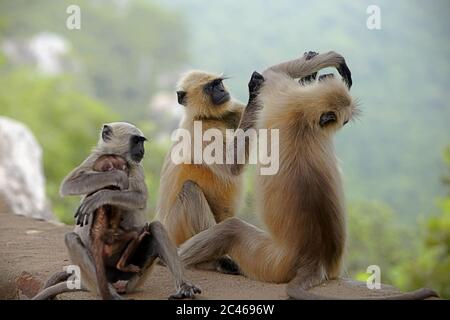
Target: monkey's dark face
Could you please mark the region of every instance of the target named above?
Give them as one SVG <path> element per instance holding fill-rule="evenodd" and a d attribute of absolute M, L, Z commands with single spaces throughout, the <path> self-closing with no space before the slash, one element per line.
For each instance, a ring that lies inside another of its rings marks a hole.
<path fill-rule="evenodd" d="M 146 140 L 146 138 L 142 136 L 134 135 L 133 134 L 130 138 L 130 144 L 129 142 L 130 148 L 130 156 L 132 160 L 136 162 L 140 162 L 143 158 L 145 153 L 144 144 Z"/>
<path fill-rule="evenodd" d="M 319 124 L 322 127 L 330 126 L 332 124 L 336 123 L 337 119 L 336 113 L 332 111 L 331 111 L 323 113 L 320 117 Z"/>
<path fill-rule="evenodd" d="M 349 110 L 333 111 L 329 111 L 325 112 L 320 115 L 319 124 L 321 128 L 334 128 L 336 129 L 342 126 L 344 126 L 348 123 L 352 116 L 352 113 L 350 108 L 348 108 Z"/>
<path fill-rule="evenodd" d="M 230 99 L 230 94 L 225 88 L 223 84 L 223 80 L 222 78 L 218 78 L 206 84 L 203 89 L 204 93 L 209 96 L 213 105 L 220 105 L 229 101 Z"/>

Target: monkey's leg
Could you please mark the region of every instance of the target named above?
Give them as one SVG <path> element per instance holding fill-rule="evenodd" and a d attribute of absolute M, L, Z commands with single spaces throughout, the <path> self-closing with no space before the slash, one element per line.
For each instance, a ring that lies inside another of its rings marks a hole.
<path fill-rule="evenodd" d="M 134 272 L 136 273 L 140 271 L 140 269 L 138 266 L 128 263 L 128 261 L 135 252 L 139 245 L 146 235 L 150 234 L 144 228 L 140 234 L 134 231 L 127 232 L 126 238 L 130 238 L 132 239 L 121 256 L 116 266 L 117 269 L 124 272 Z M 130 241 L 125 239 L 121 239 L 121 241 Z"/>
<path fill-rule="evenodd" d="M 171 238 L 177 246 L 179 245 L 194 235 L 202 231 L 207 229 L 216 224 L 213 214 L 203 192 L 195 182 L 188 180 L 183 185 L 177 199 L 163 222 Z"/>
<path fill-rule="evenodd" d="M 83 278 L 81 279 L 83 283 L 87 285 L 90 290 L 98 291 L 98 285 L 96 277 L 96 270 L 94 262 L 88 249 L 83 244 L 79 235 L 74 232 L 70 232 L 65 235 L 65 243 L 68 250 L 71 261 L 76 265 L 78 265 L 83 272 L 82 273 Z M 108 287 L 109 293 L 112 299 L 122 300 L 121 296 L 117 294 L 117 293 L 112 285 L 108 283 Z"/>
<path fill-rule="evenodd" d="M 284 248 L 277 246 L 267 233 L 237 218 L 230 218 L 196 235 L 184 243 L 180 248 L 179 254 L 183 262 L 186 266 L 197 266 L 228 254 L 238 265 L 243 274 L 251 278 L 258 280 L 272 282 L 286 282 L 289 277 L 293 278 L 292 272 L 289 271 L 292 267 L 291 255 L 286 251 L 290 248 Z"/>
<path fill-rule="evenodd" d="M 216 221 L 204 194 L 200 187 L 193 181 L 188 180 L 184 183 L 181 191 L 169 215 L 164 224 L 167 230 L 175 244 L 179 245 L 183 243 L 194 235 L 215 225 Z M 240 274 L 238 266 L 228 257 L 219 257 L 214 261 L 209 262 L 197 267 L 208 270 L 214 270 L 228 274 Z"/>
<path fill-rule="evenodd" d="M 105 259 L 104 261 L 105 243 L 103 239 L 109 223 L 109 219 L 107 215 L 107 209 L 105 206 L 98 209 L 94 212 L 94 217 L 90 231 L 91 243 L 90 250 L 92 254 L 95 266 L 95 270 L 97 286 L 102 299 L 106 300 L 110 300 L 112 298 L 108 287 L 108 281 L 106 276 Z"/>
<path fill-rule="evenodd" d="M 134 264 L 141 266 L 141 271 L 126 282 L 126 292 L 131 292 L 142 283 L 151 271 L 153 265 L 156 258 L 160 258 L 170 270 L 174 277 L 177 294 L 168 297 L 174 299 L 189 298 L 193 298 L 196 293 L 201 293 L 200 289 L 191 284 L 184 279 L 184 270 L 178 255 L 176 247 L 170 239 L 164 227 L 159 221 L 156 221 L 147 226 L 148 232 L 149 234 L 144 236 L 141 242 L 141 244 L 132 260 Z"/>
<path fill-rule="evenodd" d="M 177 292 L 173 295 L 168 298 L 170 299 L 194 298 L 196 294 L 201 293 L 201 290 L 184 279 L 184 269 L 177 253 L 177 249 L 169 237 L 161 222 L 156 221 L 151 223 L 149 226 L 149 230 L 153 243 L 153 250 L 157 253 L 159 258 L 164 262 L 171 272 L 174 278 L 175 286 Z"/>

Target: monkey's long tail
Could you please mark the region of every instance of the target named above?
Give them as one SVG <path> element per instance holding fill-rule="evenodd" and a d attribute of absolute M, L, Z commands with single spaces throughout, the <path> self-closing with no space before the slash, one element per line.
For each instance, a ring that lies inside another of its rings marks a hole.
<path fill-rule="evenodd" d="M 69 289 L 66 282 L 63 282 L 56 284 L 45 289 L 36 295 L 32 300 L 48 300 L 53 299 L 57 295 L 62 293 L 69 292 L 87 291 L 87 289 L 86 288 L 74 289 Z"/>
<path fill-rule="evenodd" d="M 436 292 L 432 290 L 427 288 L 423 288 L 413 291 L 395 295 L 383 297 L 333 297 L 318 295 L 310 292 L 300 287 L 289 284 L 287 287 L 287 293 L 290 298 L 298 300 L 422 300 L 433 297 L 440 297 Z"/>
<path fill-rule="evenodd" d="M 34 300 L 47 300 L 55 298 L 59 294 L 66 292 L 88 291 L 83 287 L 79 289 L 68 289 L 66 281 L 71 275 L 64 271 L 62 271 L 54 274 L 47 279 L 43 286 L 41 290 L 36 296 L 31 299 Z"/>

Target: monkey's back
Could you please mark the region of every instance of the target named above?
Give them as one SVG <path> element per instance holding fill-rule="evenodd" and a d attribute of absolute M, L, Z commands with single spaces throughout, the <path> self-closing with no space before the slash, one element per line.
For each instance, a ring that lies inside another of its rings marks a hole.
<path fill-rule="evenodd" d="M 318 267 L 323 267 L 326 275 L 332 278 L 338 274 L 345 245 L 345 214 L 342 184 L 333 147 L 331 134 L 323 134 L 312 129 L 314 121 L 318 121 L 320 113 L 331 108 L 345 109 L 351 107 L 351 99 L 347 89 L 341 81 L 336 79 L 302 88 L 293 80 L 281 77 L 268 80 L 259 96 L 265 108 L 261 111 L 258 127 L 268 129 L 278 129 L 280 138 L 279 167 L 278 173 L 272 176 L 257 176 L 256 186 L 259 197 L 256 201 L 263 220 L 278 244 L 287 250 L 295 249 L 298 258 L 295 263 L 302 265 L 310 263 Z"/>

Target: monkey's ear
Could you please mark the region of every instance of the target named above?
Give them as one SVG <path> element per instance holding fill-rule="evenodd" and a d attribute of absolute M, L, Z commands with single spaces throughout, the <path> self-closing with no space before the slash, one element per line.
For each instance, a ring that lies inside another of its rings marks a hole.
<path fill-rule="evenodd" d="M 113 130 L 111 126 L 105 124 L 103 127 L 102 132 L 102 138 L 104 142 L 106 142 L 110 140 L 113 132 Z"/>
<path fill-rule="evenodd" d="M 184 105 L 184 101 L 186 94 L 186 92 L 184 91 L 177 91 L 177 96 L 178 102 L 180 105 Z"/>

